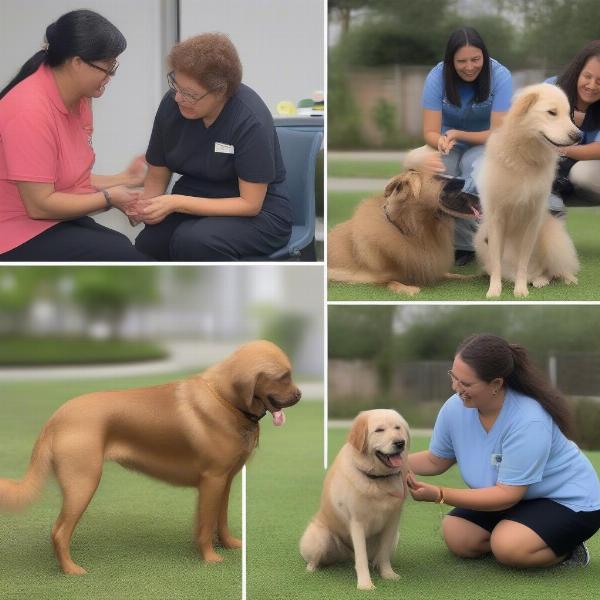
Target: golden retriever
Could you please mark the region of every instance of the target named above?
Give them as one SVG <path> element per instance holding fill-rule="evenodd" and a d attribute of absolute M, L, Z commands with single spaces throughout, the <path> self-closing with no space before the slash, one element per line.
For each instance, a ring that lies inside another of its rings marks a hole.
<path fill-rule="evenodd" d="M 382 284 L 396 293 L 414 295 L 420 291 L 420 286 L 430 285 L 443 278 L 464 279 L 462 275 L 448 273 L 454 262 L 453 238 L 454 220 L 450 217 L 475 218 L 478 198 L 459 192 L 463 184 L 446 178 L 411 170 L 391 179 L 382 196 L 370 198 L 360 203 L 351 219 L 334 227 L 327 237 L 328 279 L 340 282 Z"/>
<path fill-rule="evenodd" d="M 390 561 L 398 541 L 398 524 L 403 503 L 407 493 L 406 481 L 408 469 L 407 457 L 410 440 L 408 425 L 399 413 L 387 408 L 361 412 L 354 420 L 346 443 L 340 451 L 325 478 L 319 511 L 309 524 L 300 541 L 300 552 L 307 564 L 307 570 L 312 571 L 323 565 L 354 559 L 358 589 L 374 589 L 369 570 L 370 560 L 385 579 L 398 579 L 398 575 L 393 571 Z"/>
<path fill-rule="evenodd" d="M 546 286 L 555 277 L 567 283 L 575 283 L 579 265 L 575 249 L 561 221 L 551 216 L 548 211 L 548 202 L 558 157 L 557 148 L 576 144 L 581 138 L 581 133 L 571 121 L 569 103 L 565 94 L 556 85 L 540 84 L 525 88 L 516 98 L 502 125 L 491 134 L 486 144 L 482 167 L 476 178 L 483 209 L 483 220 L 474 240 L 475 249 L 479 261 L 490 276 L 487 298 L 496 298 L 502 293 L 502 277 L 514 281 L 514 295 L 521 298 L 528 295 L 528 281 L 536 287 Z"/>
<path fill-rule="evenodd" d="M 87 572 L 71 559 L 70 544 L 73 531 L 99 485 L 104 461 L 109 460 L 172 484 L 198 488 L 198 500 L 195 537 L 202 557 L 210 563 L 223 561 L 212 546 L 215 533 L 224 548 L 239 548 L 242 543 L 230 534 L 227 522 L 228 500 L 232 479 L 246 462 L 258 442 L 259 420 L 269 411 L 276 426 L 284 423 L 283 409 L 300 401 L 301 393 L 292 380 L 290 360 L 279 347 L 269 341 L 255 341 L 243 345 L 227 358 L 198 375 L 172 383 L 145 388 L 89 393 L 66 402 L 46 423 L 35 445 L 26 475 L 19 482 L 0 478 L 0 508 L 18 509 L 33 501 L 39 492 L 48 473 L 53 471 L 61 487 L 63 498 L 62 510 L 52 530 L 52 541 L 61 568 L 65 574 L 82 574 Z"/>

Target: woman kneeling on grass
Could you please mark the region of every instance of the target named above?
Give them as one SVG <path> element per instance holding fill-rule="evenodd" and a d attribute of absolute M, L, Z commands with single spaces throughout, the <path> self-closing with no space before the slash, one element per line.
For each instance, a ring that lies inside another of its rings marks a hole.
<path fill-rule="evenodd" d="M 589 562 L 589 554 L 583 543 L 600 528 L 600 483 L 593 467 L 574 442 L 568 440 L 569 412 L 565 399 L 532 364 L 525 349 L 494 335 L 483 334 L 469 337 L 459 347 L 449 374 L 455 394 L 444 404 L 436 420 L 429 450 L 409 455 L 410 469 L 417 475 L 440 475 L 457 462 L 464 481 L 471 489 L 446 488 L 423 483 L 409 475 L 409 486 L 414 500 L 445 503 L 456 507 L 443 519 L 443 533 L 448 548 L 459 557 L 474 558 L 492 552 L 499 562 L 519 568 L 552 566 L 558 563 L 585 565 Z"/>

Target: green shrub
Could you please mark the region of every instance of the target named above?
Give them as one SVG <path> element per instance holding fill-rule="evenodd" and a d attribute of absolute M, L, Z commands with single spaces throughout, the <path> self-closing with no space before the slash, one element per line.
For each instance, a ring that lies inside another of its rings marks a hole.
<path fill-rule="evenodd" d="M 581 448 L 589 450 L 600 450 L 600 401 L 596 399 L 584 397 L 575 397 L 572 401 L 574 421 L 574 440 Z"/>

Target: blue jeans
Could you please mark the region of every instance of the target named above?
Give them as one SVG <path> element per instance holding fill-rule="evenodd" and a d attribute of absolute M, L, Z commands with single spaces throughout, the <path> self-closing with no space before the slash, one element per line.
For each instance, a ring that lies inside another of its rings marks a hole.
<path fill-rule="evenodd" d="M 442 159 L 446 167 L 446 174 L 461 178 L 465 180 L 463 191 L 476 194 L 477 192 L 473 176 L 481 161 L 484 149 L 484 145 L 467 146 L 460 145 L 459 147 L 455 146 L 447 155 L 443 155 Z M 474 235 L 477 230 L 477 222 L 464 219 L 456 219 L 455 223 L 454 240 L 454 245 L 455 249 L 460 250 L 473 251 L 473 239 Z"/>

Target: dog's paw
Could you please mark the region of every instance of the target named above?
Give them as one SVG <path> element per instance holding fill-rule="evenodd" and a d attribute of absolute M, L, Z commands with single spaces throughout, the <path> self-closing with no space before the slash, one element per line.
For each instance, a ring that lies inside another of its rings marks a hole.
<path fill-rule="evenodd" d="M 533 279 L 532 282 L 533 287 L 537 288 L 541 288 L 546 286 L 549 285 L 550 281 L 547 277 L 540 276 L 540 277 Z"/>
<path fill-rule="evenodd" d="M 237 549 L 242 548 L 242 541 L 236 538 L 230 536 L 228 537 L 221 537 L 220 540 L 221 546 L 226 549 Z"/>
<path fill-rule="evenodd" d="M 306 570 L 309 572 L 314 572 L 317 570 L 318 566 L 316 563 L 310 562 L 306 564 Z"/>
<path fill-rule="evenodd" d="M 489 288 L 486 294 L 486 298 L 490 299 L 491 298 L 496 298 L 500 296 L 501 295 L 502 287 L 501 283 L 496 284 L 494 283 L 495 284 L 490 284 Z"/>
<path fill-rule="evenodd" d="M 360 590 L 375 590 L 375 586 L 370 579 L 366 581 L 359 581 L 357 584 L 357 589 Z"/>
<path fill-rule="evenodd" d="M 400 282 L 393 281 L 388 284 L 387 288 L 392 291 L 399 294 L 406 294 L 412 296 L 417 294 L 420 292 L 420 288 L 415 286 L 411 286 L 400 283 Z"/>
<path fill-rule="evenodd" d="M 529 294 L 529 292 L 526 284 L 516 284 L 513 293 L 515 297 L 527 297 Z"/>
<path fill-rule="evenodd" d="M 74 563 L 72 563 L 72 564 L 64 566 L 63 569 L 64 574 L 69 575 L 84 575 L 88 573 L 85 569 Z"/>
<path fill-rule="evenodd" d="M 576 285 L 578 284 L 578 280 L 576 276 L 572 274 L 566 274 L 561 276 L 562 281 L 566 284 L 569 285 Z"/>
<path fill-rule="evenodd" d="M 400 576 L 391 569 L 386 569 L 388 570 L 381 570 L 380 574 L 383 579 L 390 580 L 399 580 Z"/>
<path fill-rule="evenodd" d="M 214 564 L 218 563 L 223 562 L 224 558 L 215 552 L 210 552 L 212 553 L 206 553 L 203 558 L 206 563 L 210 564 Z"/>

